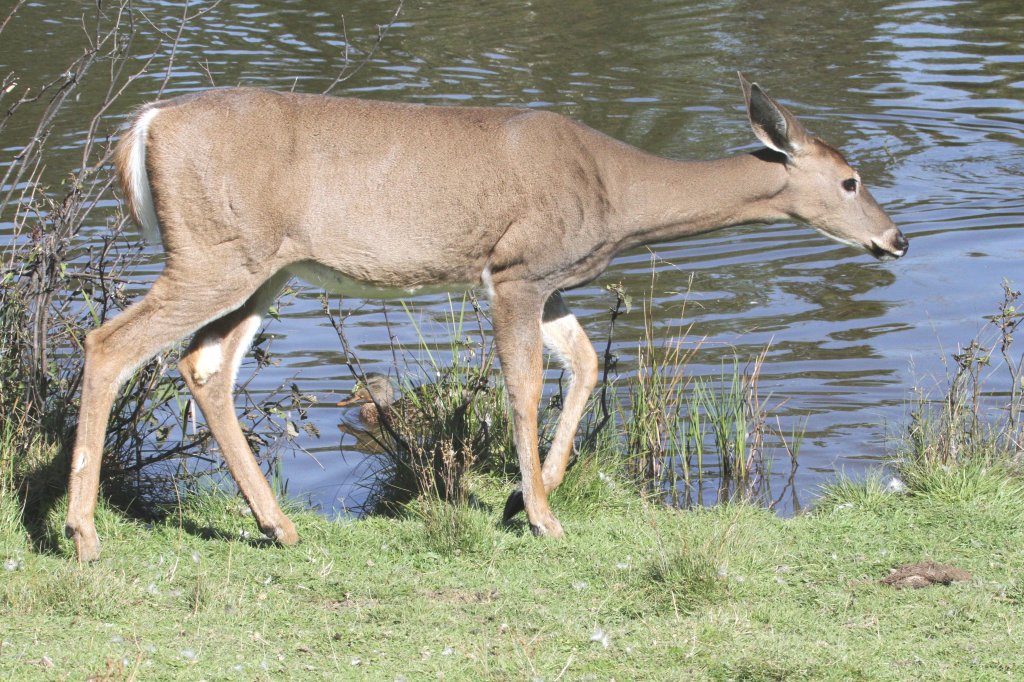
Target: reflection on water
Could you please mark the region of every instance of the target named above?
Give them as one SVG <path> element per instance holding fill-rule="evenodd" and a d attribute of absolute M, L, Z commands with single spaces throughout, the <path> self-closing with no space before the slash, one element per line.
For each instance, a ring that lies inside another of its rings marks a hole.
<path fill-rule="evenodd" d="M 1024 193 L 1024 106 L 1020 36 L 1024 34 L 1024 15 L 1017 1 L 975 3 L 951 0 L 779 3 L 743 1 L 599 3 L 576 0 L 542 3 L 424 1 L 407 7 L 370 63 L 334 92 L 408 101 L 530 106 L 556 110 L 654 153 L 683 158 L 710 158 L 752 147 L 735 73 L 740 68 L 793 108 L 814 131 L 842 149 L 911 240 L 910 255 L 897 263 L 881 264 L 799 226 L 743 227 L 656 248 L 653 312 L 662 332 L 685 332 L 690 343 L 703 342 L 690 371 L 714 376 L 733 354 L 745 361 L 771 343 L 760 385 L 782 403 L 782 420 L 808 419 L 797 489 L 810 490 L 840 469 L 851 473 L 887 452 L 885 435 L 903 421 L 903 402 L 913 384 L 944 373 L 941 355 L 972 335 L 981 315 L 993 311 L 1002 278 L 1022 280 Z M 262 2 L 222 3 L 184 28 L 164 95 L 218 85 L 250 84 L 319 92 L 343 69 L 346 49 L 357 60 L 373 46 L 377 25 L 388 21 L 395 6 L 378 0 Z M 324 400 L 313 412 L 323 437 L 300 440 L 325 467 L 301 455 L 284 463 L 292 492 L 305 491 L 328 511 L 354 505 L 361 493 L 352 481 L 374 467 L 333 428 L 340 416 L 330 400 L 352 388 L 333 332 L 321 317 L 315 291 L 303 291 L 283 308 L 283 320 L 269 326 L 281 364 L 264 371 L 257 383 L 264 391 L 292 379 Z M 80 20 L 75 2 L 58 6 L 27 5 L 0 50 L 0 73 L 17 69 L 26 83 L 40 80 L 81 50 L 66 27 Z M 566 297 L 595 341 L 606 338 L 610 298 L 602 285 L 619 281 L 636 297 L 651 288 L 651 252 L 624 254 L 601 280 Z M 380 302 L 347 301 L 350 336 L 368 369 L 386 370 L 394 362 Z M 182 12 L 177 3 L 146 0 L 136 3 L 147 16 L 138 45 L 140 66 L 150 52 L 171 49 L 153 27 L 174 36 Z M 437 296 L 415 299 L 408 309 L 430 343 L 445 346 L 447 331 L 439 322 L 448 300 Z M 616 334 L 620 370 L 629 372 L 643 323 L 638 310 L 621 319 Z M 166 74 L 150 72 L 132 87 L 117 117 L 158 92 Z M 400 307 L 387 308 L 398 349 L 414 348 L 418 336 Z M 88 122 L 70 121 L 50 148 L 66 148 L 69 168 Z M 7 155 L 27 131 L 11 128 L 0 141 Z M 161 267 L 155 255 L 142 280 Z M 95 94 L 83 89 L 83 108 Z"/>

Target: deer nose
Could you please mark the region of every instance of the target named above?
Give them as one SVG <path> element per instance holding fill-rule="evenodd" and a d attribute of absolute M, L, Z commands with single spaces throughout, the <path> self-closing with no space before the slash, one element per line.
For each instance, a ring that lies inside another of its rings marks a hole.
<path fill-rule="evenodd" d="M 908 251 L 909 247 L 909 243 L 908 241 L 900 230 L 896 229 L 896 234 L 893 241 L 895 249 L 898 251 L 902 251 L 904 255 Z"/>
<path fill-rule="evenodd" d="M 883 251 L 890 258 L 899 258 L 903 256 L 907 253 L 909 246 L 908 241 L 903 234 L 897 227 L 893 226 L 883 234 L 881 240 L 877 241 L 873 240 L 875 245 Z"/>
<path fill-rule="evenodd" d="M 890 260 L 902 257 L 906 254 L 909 247 L 908 241 L 898 228 L 894 227 L 887 231 L 878 239 L 871 239 L 870 244 L 866 249 L 879 260 Z"/>

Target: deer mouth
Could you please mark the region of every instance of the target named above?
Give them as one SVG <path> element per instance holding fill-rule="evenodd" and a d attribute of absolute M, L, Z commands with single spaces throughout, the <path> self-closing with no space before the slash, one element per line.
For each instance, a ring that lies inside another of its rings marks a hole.
<path fill-rule="evenodd" d="M 867 251 L 878 260 L 883 261 L 888 261 L 897 259 L 903 257 L 908 251 L 909 245 L 902 233 L 897 233 L 892 246 L 884 246 L 877 241 L 872 239 L 867 247 Z"/>
<path fill-rule="evenodd" d="M 816 231 L 834 241 L 863 250 L 880 261 L 888 261 L 897 259 L 902 257 L 907 253 L 909 245 L 903 234 L 896 228 L 892 228 L 879 239 L 871 238 L 867 243 L 847 237 L 843 237 L 819 227 L 812 226 Z"/>
<path fill-rule="evenodd" d="M 889 261 L 897 259 L 901 257 L 905 254 L 905 250 L 897 251 L 890 251 L 882 247 L 873 241 L 868 248 L 868 252 L 879 261 Z"/>

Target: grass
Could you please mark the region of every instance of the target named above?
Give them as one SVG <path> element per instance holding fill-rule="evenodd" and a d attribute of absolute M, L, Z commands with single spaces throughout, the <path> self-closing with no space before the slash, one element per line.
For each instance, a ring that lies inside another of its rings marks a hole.
<path fill-rule="evenodd" d="M 536 540 L 523 528 L 503 529 L 496 524 L 506 489 L 481 476 L 469 482 L 478 503 L 458 508 L 471 530 L 453 551 L 441 551 L 417 516 L 332 521 L 306 512 L 292 512 L 303 539 L 297 547 L 282 548 L 261 542 L 241 500 L 216 492 L 193 497 L 158 523 L 144 524 L 102 505 L 97 516 L 104 557 L 95 565 L 79 566 L 62 554 L 33 551 L 10 495 L 0 500 L 0 558 L 6 563 L 0 586 L 0 677 L 7 679 L 434 679 L 906 679 L 994 679 L 1024 672 L 1017 634 L 1024 626 L 1024 518 L 1019 481 L 1002 477 L 1003 486 L 986 483 L 993 473 L 970 468 L 947 473 L 957 495 L 936 484 L 899 496 L 847 485 L 830 490 L 818 511 L 786 520 L 744 503 L 680 511 L 647 501 L 595 465 L 581 464 L 557 496 L 568 537 L 562 541 Z M 919 590 L 894 590 L 878 583 L 892 567 L 925 559 L 952 564 L 973 573 L 973 581 Z M 59 530 L 63 510 L 58 507 L 44 520 Z"/>
<path fill-rule="evenodd" d="M 973 359 L 936 404 L 945 411 L 926 428 L 912 418 L 895 472 L 906 484 L 899 495 L 881 473 L 860 482 L 841 480 L 823 490 L 814 512 L 783 520 L 748 500 L 682 510 L 664 506 L 664 490 L 639 483 L 625 418 L 596 433 L 551 499 L 569 535 L 563 541 L 535 540 L 521 520 L 507 529 L 497 523 L 509 484 L 501 467 L 470 467 L 479 452 L 457 454 L 454 441 L 407 434 L 425 466 L 410 469 L 416 491 L 394 516 L 332 521 L 293 507 L 302 542 L 294 548 L 279 548 L 260 538 L 244 502 L 211 485 L 187 498 L 156 521 L 142 522 L 102 502 L 96 518 L 104 555 L 96 565 L 78 566 L 61 531 L 65 509 L 57 494 L 51 504 L 22 508 L 24 470 L 61 458 L 43 438 L 26 442 L 21 424 L 0 424 L 0 624 L 0 679 L 478 679 L 813 680 L 996 679 L 1024 672 L 1016 636 L 1024 624 L 1024 489 L 1014 447 L 1019 419 L 977 420 L 986 392 L 973 387 Z M 897 590 L 879 583 L 892 568 L 929 559 L 971 572 L 972 581 L 918 590 Z M 712 391 L 685 400 L 707 401 L 695 414 L 709 425 L 757 421 L 756 374 L 723 373 L 721 401 L 746 395 L 746 408 L 735 402 L 732 417 L 716 418 Z M 671 374 L 651 371 L 630 394 L 648 415 L 682 403 Z M 424 398 L 446 422 L 471 402 L 441 380 Z M 663 445 L 690 432 L 684 421 L 665 431 L 667 420 L 654 414 L 652 431 Z M 472 427 L 460 445 L 475 444 Z"/>

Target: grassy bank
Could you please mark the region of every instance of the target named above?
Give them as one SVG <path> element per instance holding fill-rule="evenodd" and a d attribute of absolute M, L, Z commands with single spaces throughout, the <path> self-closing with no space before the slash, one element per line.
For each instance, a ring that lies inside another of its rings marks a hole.
<path fill-rule="evenodd" d="M 288 550 L 246 536 L 254 527 L 238 499 L 209 495 L 193 499 L 162 522 L 148 526 L 104 508 L 98 517 L 105 554 L 99 563 L 81 568 L 63 555 L 32 552 L 12 496 L 3 497 L 0 554 L 6 563 L 0 586 L 0 676 L 9 679 L 260 679 L 840 679 L 997 679 L 1024 671 L 1018 636 L 1024 625 L 1024 527 L 1020 483 L 993 469 L 965 468 L 949 473 L 949 484 L 905 495 L 884 494 L 874 483 L 836 487 L 816 513 L 786 520 L 747 505 L 679 512 L 646 502 L 625 486 L 608 482 L 597 465 L 577 467 L 557 504 L 569 536 L 563 541 L 538 541 L 523 529 L 496 528 L 503 490 L 484 480 L 474 482 L 481 508 L 458 512 L 458 549 L 441 549 L 421 517 L 332 522 L 306 512 L 294 516 L 304 540 Z M 879 583 L 891 567 L 924 559 L 948 563 L 973 573 L 972 581 L 918 590 L 897 590 Z M 59 532 L 62 510 L 54 508 L 50 522 Z"/>

